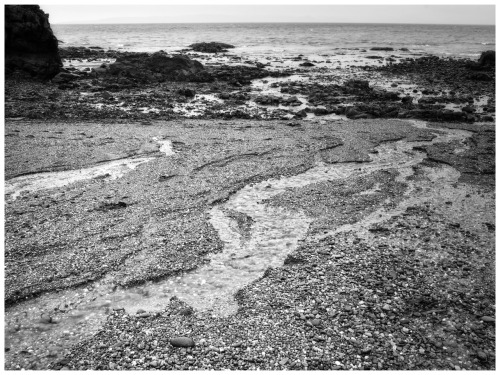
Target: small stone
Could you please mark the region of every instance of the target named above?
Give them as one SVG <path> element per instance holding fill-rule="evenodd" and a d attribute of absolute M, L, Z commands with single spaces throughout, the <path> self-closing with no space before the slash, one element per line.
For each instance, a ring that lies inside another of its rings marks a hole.
<path fill-rule="evenodd" d="M 138 309 L 136 313 L 139 314 L 145 313 L 146 311 L 142 309 Z"/>
<path fill-rule="evenodd" d="M 481 316 L 481 320 L 484 322 L 489 323 L 495 323 L 495 319 L 491 317 L 487 316 L 483 316 L 482 318 Z"/>
<path fill-rule="evenodd" d="M 113 99 L 113 96 L 107 91 L 103 91 L 102 93 L 102 97 L 107 100 Z"/>
<path fill-rule="evenodd" d="M 361 350 L 361 354 L 364 355 L 366 355 L 370 353 L 372 349 L 370 348 L 365 348 Z"/>
<path fill-rule="evenodd" d="M 448 347 L 452 347 L 454 348 L 458 347 L 458 344 L 456 342 L 450 341 L 446 341 L 445 343 L 444 341 L 444 346 Z"/>
<path fill-rule="evenodd" d="M 482 352 L 484 351 L 479 351 L 477 352 L 477 356 L 480 360 L 484 361 L 487 360 L 487 356 L 486 353 Z"/>
<path fill-rule="evenodd" d="M 42 314 L 41 318 L 40 318 L 39 322 L 43 324 L 48 324 L 52 323 L 52 317 L 50 317 L 50 316 L 46 314 Z"/>
<path fill-rule="evenodd" d="M 195 343 L 193 339 L 192 338 L 184 337 L 175 337 L 170 340 L 170 344 L 175 347 L 194 347 L 195 345 Z"/>
<path fill-rule="evenodd" d="M 285 358 L 281 360 L 280 363 L 281 365 L 285 365 L 288 361 L 288 358 Z"/>
<path fill-rule="evenodd" d="M 318 319 L 313 319 L 311 322 L 312 325 L 315 326 L 319 326 L 321 323 L 322 322 Z"/>
<path fill-rule="evenodd" d="M 188 308 L 181 309 L 179 312 L 179 314 L 184 316 L 188 316 L 193 314 L 193 309 L 188 307 Z"/>
<path fill-rule="evenodd" d="M 424 354 L 425 353 L 425 349 L 421 348 L 420 347 L 419 352 L 420 354 Z"/>
<path fill-rule="evenodd" d="M 384 304 L 384 306 L 382 308 L 383 310 L 388 311 L 390 310 L 390 305 L 388 304 Z"/>

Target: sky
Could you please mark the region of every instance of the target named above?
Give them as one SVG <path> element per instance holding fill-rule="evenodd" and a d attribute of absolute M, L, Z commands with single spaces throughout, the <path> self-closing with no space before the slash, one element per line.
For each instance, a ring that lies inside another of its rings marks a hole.
<path fill-rule="evenodd" d="M 167 4 L 142 5 L 127 3 L 108 5 L 101 5 L 94 3 L 86 5 L 46 4 L 34 1 L 31 3 L 38 3 L 44 11 L 50 15 L 49 20 L 51 24 L 76 23 L 177 23 L 220 22 L 314 22 L 351 23 L 412 23 L 435 24 L 495 24 L 495 5 L 399 5 L 342 5 L 322 4 L 316 5 L 294 4 L 249 4 L 245 5 L 229 4 L 210 5 L 192 4 L 181 5 Z"/>

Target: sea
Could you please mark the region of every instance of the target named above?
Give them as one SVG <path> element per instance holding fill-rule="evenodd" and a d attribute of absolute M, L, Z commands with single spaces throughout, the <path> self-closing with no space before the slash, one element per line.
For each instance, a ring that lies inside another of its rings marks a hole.
<path fill-rule="evenodd" d="M 166 23 L 156 24 L 53 24 L 52 28 L 62 47 L 73 46 L 97 46 L 106 49 L 140 52 L 153 52 L 161 50 L 168 52 L 173 52 L 188 48 L 191 43 L 217 41 L 231 44 L 237 47 L 231 52 L 259 56 L 281 56 L 297 54 L 332 55 L 348 50 L 365 49 L 376 47 L 408 48 L 411 52 L 476 59 L 484 50 L 495 50 L 495 26 L 471 25 L 383 24 L 317 23 Z"/>

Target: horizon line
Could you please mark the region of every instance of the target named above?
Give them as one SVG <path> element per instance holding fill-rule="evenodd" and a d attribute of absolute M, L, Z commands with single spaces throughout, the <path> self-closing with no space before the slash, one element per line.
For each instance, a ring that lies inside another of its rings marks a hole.
<path fill-rule="evenodd" d="M 226 21 L 210 22 L 198 22 L 194 21 L 190 22 L 165 22 L 82 22 L 66 22 L 51 23 L 51 25 L 123 25 L 146 24 L 288 24 L 360 24 L 364 24 L 371 25 L 369 24 L 392 25 L 438 25 L 461 26 L 496 26 L 496 24 L 478 24 L 456 23 L 422 23 L 402 22 L 398 23 L 386 22 L 326 22 L 304 21 L 278 21 L 274 22 L 258 21 L 224 22 Z"/>

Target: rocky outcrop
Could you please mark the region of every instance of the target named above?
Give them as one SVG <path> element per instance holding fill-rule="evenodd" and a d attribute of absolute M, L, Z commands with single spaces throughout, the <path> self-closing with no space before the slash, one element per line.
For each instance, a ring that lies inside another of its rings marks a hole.
<path fill-rule="evenodd" d="M 5 5 L 5 71 L 7 77 L 15 71 L 22 71 L 33 77 L 45 79 L 49 79 L 55 76 L 63 66 L 58 52 L 58 42 L 52 31 L 48 20 L 49 16 L 42 11 L 38 5 Z"/>
<path fill-rule="evenodd" d="M 394 48 L 390 47 L 373 47 L 369 50 L 376 51 L 394 51 Z"/>
<path fill-rule="evenodd" d="M 153 54 L 141 53 L 130 53 L 119 56 L 115 62 L 109 66 L 109 74 L 135 79 L 141 82 L 160 82 L 169 80 L 174 81 L 209 81 L 213 79 L 207 73 L 201 63 L 183 55 L 176 55 L 170 56 L 162 52 L 158 52 Z"/>
<path fill-rule="evenodd" d="M 235 48 L 235 46 L 229 44 L 217 42 L 213 42 L 205 43 L 207 42 L 203 42 L 201 43 L 195 43 L 190 45 L 189 47 L 198 52 L 210 53 L 227 52 L 228 47 L 229 48 Z"/>
<path fill-rule="evenodd" d="M 482 52 L 482 53 L 478 61 L 478 64 L 483 67 L 490 67 L 490 66 L 494 67 L 495 65 L 495 51 L 491 50 L 487 50 L 489 51 Z"/>

